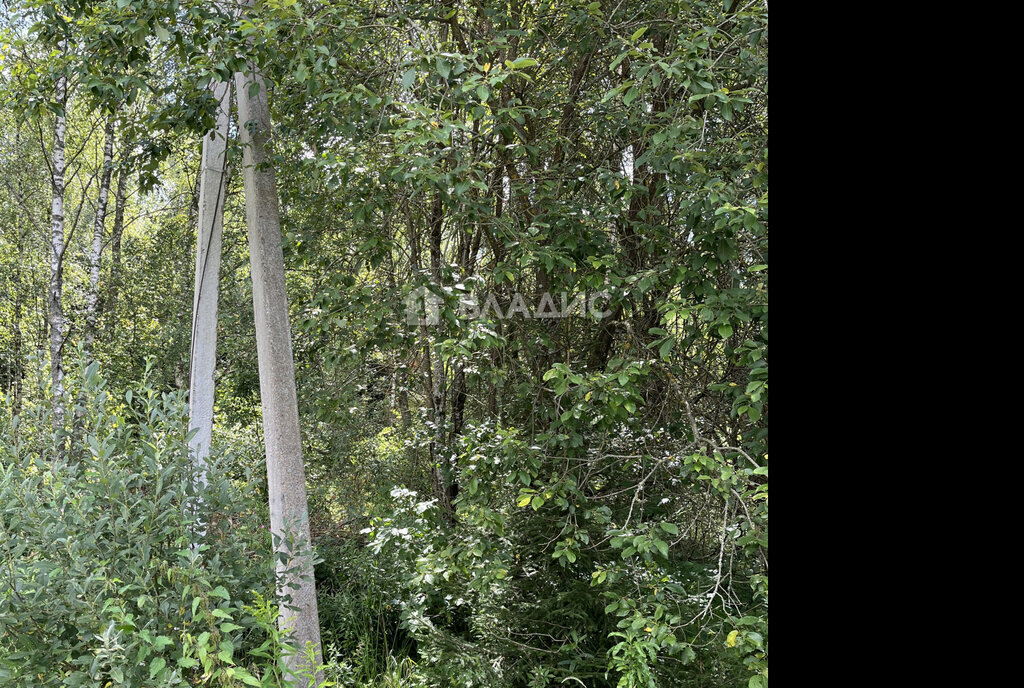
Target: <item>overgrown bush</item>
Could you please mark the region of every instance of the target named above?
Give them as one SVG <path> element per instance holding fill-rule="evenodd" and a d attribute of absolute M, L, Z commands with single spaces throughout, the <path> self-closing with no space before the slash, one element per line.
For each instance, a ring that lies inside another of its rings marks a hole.
<path fill-rule="evenodd" d="M 523 442 L 517 432 L 480 430 L 473 443 L 466 442 L 454 524 L 442 516 L 437 500 L 397 487 L 371 520 L 366 548 L 352 552 L 352 567 L 371 560 L 378 574 L 369 580 L 389 591 L 402 611 L 402 625 L 416 640 L 417 677 L 433 688 L 539 688 L 568 684 L 597 688 L 759 688 L 766 684 L 767 584 L 759 558 L 766 536 L 766 487 L 761 469 L 734 465 L 717 452 L 690 451 L 662 458 L 679 497 L 646 496 L 636 482 L 653 471 L 650 466 L 595 461 L 590 476 L 610 498 L 601 499 L 562 473 L 543 474 L 535 448 Z M 622 444 L 631 441 L 628 431 L 618 433 Z"/>
<path fill-rule="evenodd" d="M 94 364 L 83 372 L 72 432 L 52 431 L 48 408 L 28 403 L 15 416 L 9 404 L 4 405 L 0 439 L 0 684 L 26 688 L 55 685 L 126 688 L 183 685 L 279 685 L 279 637 L 275 631 L 276 611 L 272 605 L 273 577 L 268 534 L 263 530 L 253 477 L 226 451 L 212 457 L 206 484 L 198 487 L 187 443 L 187 410 L 182 393 L 161 393 L 145 382 L 118 398 L 112 396 Z"/>

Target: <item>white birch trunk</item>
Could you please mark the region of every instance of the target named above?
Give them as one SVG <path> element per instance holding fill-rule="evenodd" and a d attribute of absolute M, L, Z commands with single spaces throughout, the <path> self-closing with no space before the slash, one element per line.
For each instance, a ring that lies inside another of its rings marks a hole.
<path fill-rule="evenodd" d="M 223 213 L 226 193 L 226 146 L 229 129 L 230 105 L 230 83 L 217 83 L 212 86 L 213 95 L 219 102 L 216 128 L 204 138 L 201 163 L 193 311 L 190 382 L 190 427 L 196 431 L 190 442 L 196 469 L 196 481 L 199 486 L 205 485 L 212 433 L 214 403 L 219 289 L 219 275 L 221 259 Z"/>
<path fill-rule="evenodd" d="M 62 262 L 65 249 L 64 224 L 66 114 L 63 110 L 56 115 L 52 153 L 52 187 L 50 269 L 48 296 L 49 300 L 48 315 L 52 394 L 52 422 L 55 432 L 63 431 L 65 420 L 65 400 L 63 354 L 65 335 L 65 322 L 62 300 L 63 285 Z M 58 79 L 56 87 L 56 102 L 63 108 L 66 104 L 67 79 L 63 76 Z"/>
<path fill-rule="evenodd" d="M 260 74 L 236 75 L 240 135 L 244 148 L 244 182 L 262 407 L 266 450 L 271 527 L 276 543 L 278 597 L 290 599 L 290 603 L 282 602 L 278 625 L 283 629 L 291 629 L 292 640 L 302 649 L 312 646 L 316 665 L 321 664 L 321 645 L 308 516 L 308 509 L 296 392 L 275 171 L 268 164 L 267 142 L 270 131 L 270 115 L 265 82 Z M 294 680 L 302 674 L 316 673 L 315 681 L 301 680 L 300 685 L 316 686 L 323 674 L 307 664 L 302 653 L 286 660 Z M 258 92 L 250 93 L 251 84 L 259 84 Z"/>

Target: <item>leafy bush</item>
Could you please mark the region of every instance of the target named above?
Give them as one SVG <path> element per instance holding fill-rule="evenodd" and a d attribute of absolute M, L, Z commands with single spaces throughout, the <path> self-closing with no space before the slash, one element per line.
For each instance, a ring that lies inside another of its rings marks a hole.
<path fill-rule="evenodd" d="M 145 382 L 115 400 L 94 365 L 83 371 L 75 431 L 52 433 L 47 408 L 30 405 L 15 416 L 9 405 L 3 413 L 0 450 L 0 685 L 120 687 L 190 685 L 278 685 L 275 609 L 252 591 L 273 591 L 269 537 L 261 529 L 254 477 L 237 466 L 232 452 L 212 457 L 206 485 L 197 486 L 187 443 L 187 410 L 182 393 L 161 393 Z"/>

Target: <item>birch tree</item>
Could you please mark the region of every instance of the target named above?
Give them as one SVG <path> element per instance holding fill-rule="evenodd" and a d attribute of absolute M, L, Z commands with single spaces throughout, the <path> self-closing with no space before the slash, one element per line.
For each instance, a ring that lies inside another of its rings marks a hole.
<path fill-rule="evenodd" d="M 55 91 L 56 109 L 51 161 L 51 179 L 52 193 L 50 247 L 50 270 L 48 294 L 48 319 L 52 392 L 52 423 L 55 431 L 63 429 L 65 416 L 63 349 L 65 337 L 65 323 L 63 305 L 63 261 L 65 249 L 64 216 L 65 184 L 65 145 L 67 126 L 66 122 L 67 78 L 63 74 L 58 77 Z"/>

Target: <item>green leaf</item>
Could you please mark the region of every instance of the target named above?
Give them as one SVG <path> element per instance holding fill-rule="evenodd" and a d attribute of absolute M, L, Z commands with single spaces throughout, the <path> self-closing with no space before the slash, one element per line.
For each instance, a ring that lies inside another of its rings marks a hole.
<path fill-rule="evenodd" d="M 416 78 L 417 72 L 415 69 L 411 68 L 404 72 L 402 79 L 402 86 L 403 90 L 408 90 L 414 83 Z"/>
<path fill-rule="evenodd" d="M 232 658 L 234 650 L 234 647 L 232 642 L 228 640 L 223 640 L 220 644 L 220 650 L 218 653 L 218 658 L 227 663 L 232 663 Z"/>
<path fill-rule="evenodd" d="M 451 65 L 444 57 L 437 57 L 435 63 L 436 71 L 443 79 L 447 80 L 451 73 Z"/>
<path fill-rule="evenodd" d="M 260 687 L 262 685 L 260 681 L 250 674 L 244 669 L 237 667 L 234 670 L 234 676 L 247 685 Z"/>
<path fill-rule="evenodd" d="M 154 679 L 164 668 L 166 665 L 166 660 L 161 657 L 155 657 L 150 664 L 149 676 L 150 680 Z"/>
<path fill-rule="evenodd" d="M 539 63 L 536 59 L 523 57 L 524 58 L 519 58 L 510 63 L 513 68 L 520 69 L 539 65 Z"/>
<path fill-rule="evenodd" d="M 664 340 L 659 348 L 659 355 L 663 360 L 667 360 L 671 351 L 675 345 L 675 338 L 669 337 Z"/>

